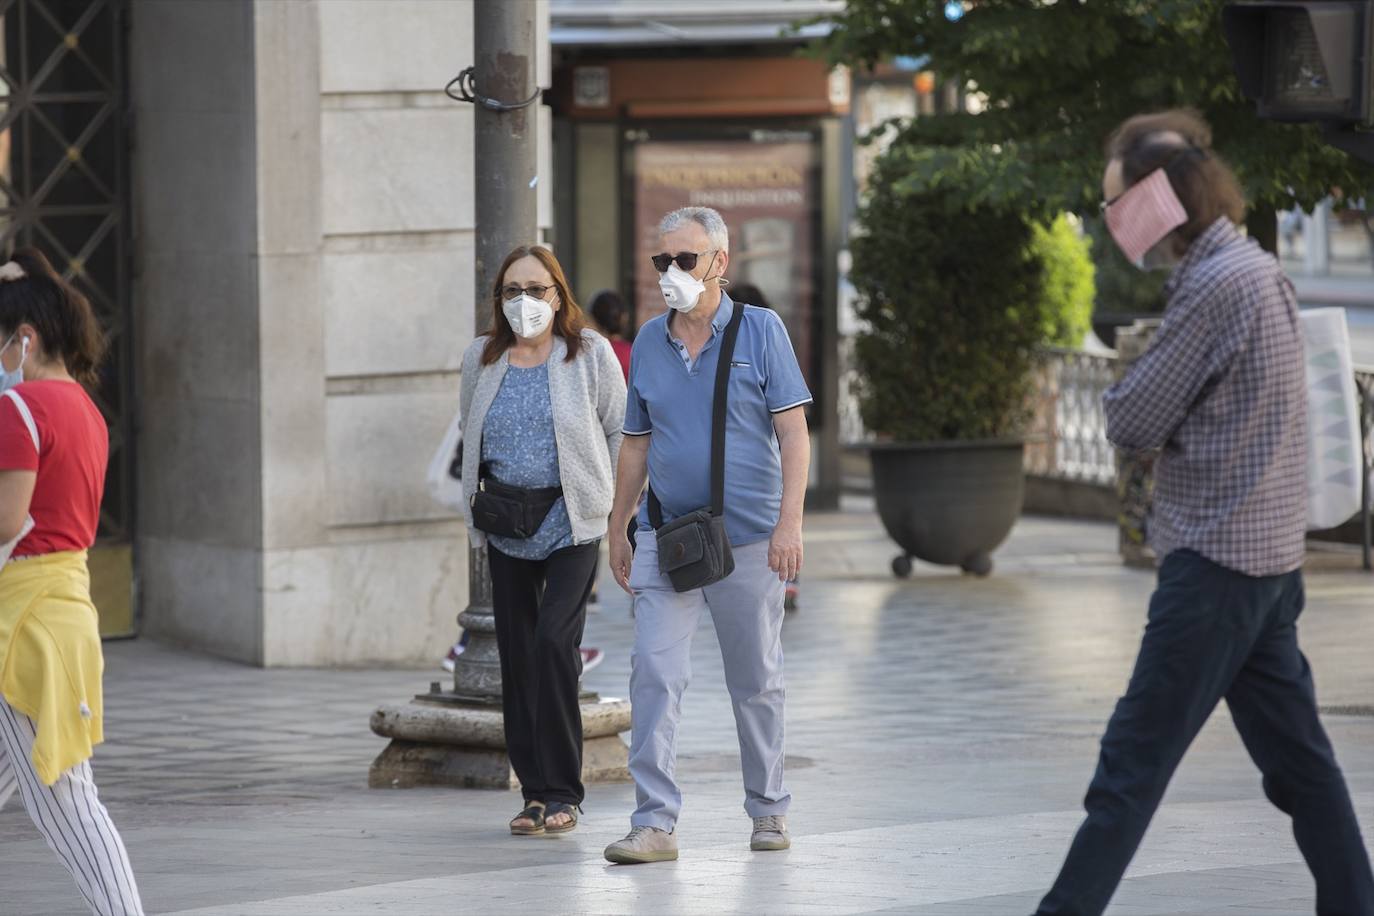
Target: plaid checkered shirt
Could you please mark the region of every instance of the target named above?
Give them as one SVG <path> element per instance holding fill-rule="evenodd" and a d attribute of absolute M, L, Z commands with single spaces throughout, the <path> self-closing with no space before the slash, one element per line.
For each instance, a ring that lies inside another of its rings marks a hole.
<path fill-rule="evenodd" d="M 1104 395 L 1108 439 L 1129 452 L 1161 451 L 1155 463 L 1150 542 L 1161 559 L 1174 550 L 1188 548 L 1223 566 L 1251 576 L 1279 575 L 1301 567 L 1306 523 L 1307 397 L 1302 337 L 1294 289 L 1274 258 L 1223 218 L 1196 238 L 1164 287 L 1169 304 L 1150 347 Z"/>

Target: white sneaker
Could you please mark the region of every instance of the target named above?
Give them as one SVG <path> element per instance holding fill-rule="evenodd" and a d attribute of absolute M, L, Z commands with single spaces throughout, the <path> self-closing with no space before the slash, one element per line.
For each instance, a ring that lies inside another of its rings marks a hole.
<path fill-rule="evenodd" d="M 604 855 L 609 862 L 620 864 L 640 864 L 678 859 L 677 839 L 675 833 L 648 826 L 635 826 L 625 838 L 612 844 L 605 849 Z"/>
<path fill-rule="evenodd" d="M 788 849 L 790 845 L 790 839 L 787 829 L 785 815 L 753 817 L 753 829 L 750 846 L 751 850 L 758 851 L 778 851 Z"/>

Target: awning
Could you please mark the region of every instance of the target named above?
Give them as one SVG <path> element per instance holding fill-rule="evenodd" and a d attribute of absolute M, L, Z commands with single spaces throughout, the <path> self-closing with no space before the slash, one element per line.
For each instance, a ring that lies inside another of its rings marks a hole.
<path fill-rule="evenodd" d="M 551 42 L 555 47 L 601 46 L 716 45 L 803 41 L 822 37 L 830 32 L 828 25 L 810 25 L 793 34 L 793 23 L 844 10 L 844 0 L 702 0 L 682 5 L 662 0 L 550 0 Z"/>

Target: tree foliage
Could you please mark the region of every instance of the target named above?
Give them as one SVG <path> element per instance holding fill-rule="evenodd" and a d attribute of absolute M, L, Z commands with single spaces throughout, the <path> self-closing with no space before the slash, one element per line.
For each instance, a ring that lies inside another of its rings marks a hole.
<path fill-rule="evenodd" d="M 948 174 L 981 176 L 974 203 L 993 202 L 1041 214 L 1093 212 L 1100 198 L 1103 140 L 1120 121 L 1140 112 L 1183 106 L 1198 108 L 1214 127 L 1215 147 L 1235 167 L 1252 205 L 1269 212 L 1299 204 L 1308 209 L 1334 188 L 1349 190 L 1374 188 L 1374 169 L 1324 144 L 1317 126 L 1280 124 L 1258 119 L 1250 102 L 1242 98 L 1221 28 L 1221 0 L 976 0 L 958 22 L 945 18 L 945 0 L 850 0 L 843 11 L 827 19 L 834 28 L 823 49 L 836 62 L 863 67 L 897 55 L 929 55 L 934 71 L 986 95 L 986 111 L 918 119 L 905 127 L 899 141 L 925 149 L 912 177 L 936 186 Z"/>
<path fill-rule="evenodd" d="M 1092 297 L 1092 268 L 1086 242 L 1066 218 L 1041 227 L 1018 210 L 995 204 L 969 205 L 980 186 L 946 175 L 936 187 L 910 180 L 921 150 L 898 144 L 878 158 L 859 217 L 860 231 L 850 243 L 857 315 L 866 325 L 853 339 L 859 409 L 866 426 L 883 437 L 899 441 L 1002 438 L 1020 434 L 1032 397 L 1032 369 L 1038 347 L 1046 342 L 1078 343 L 1086 332 Z"/>

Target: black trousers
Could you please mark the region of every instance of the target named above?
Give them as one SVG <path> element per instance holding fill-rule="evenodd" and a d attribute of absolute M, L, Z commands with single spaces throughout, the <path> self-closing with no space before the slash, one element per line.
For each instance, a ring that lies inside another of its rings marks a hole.
<path fill-rule="evenodd" d="M 582 667 L 580 646 L 599 547 L 599 541 L 558 550 L 541 562 L 508 557 L 489 545 L 487 551 L 492 583 L 493 611 L 501 663 L 504 723 L 508 752 L 526 801 L 561 802 L 574 805 L 582 803 L 582 727 L 578 695 Z"/>
<path fill-rule="evenodd" d="M 1246 748 L 1259 769 L 1266 796 L 1291 819 L 1297 844 L 1315 879 L 1318 915 L 1367 916 L 1374 913 L 1374 879 L 1345 782 L 1319 719 L 1310 667 L 1298 646 L 1295 624 L 1305 603 L 1301 572 L 1263 578 L 1244 576 L 1186 550 L 1171 553 L 1162 564 L 1138 658 L 1126 693 L 1119 701 L 1102 740 L 1099 762 L 1085 800 L 1087 816 L 1072 844 L 1062 871 L 1038 910 L 1039 914 L 1102 914 L 1134 854 L 1183 754 L 1223 696 Z"/>

